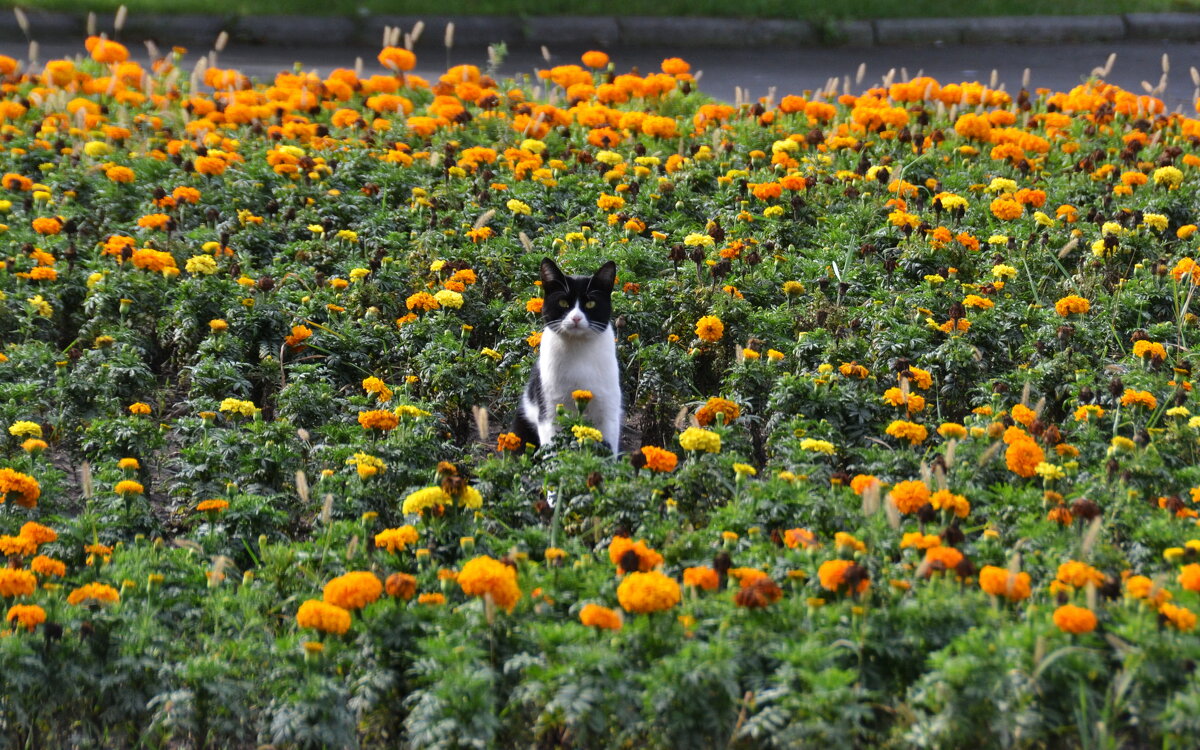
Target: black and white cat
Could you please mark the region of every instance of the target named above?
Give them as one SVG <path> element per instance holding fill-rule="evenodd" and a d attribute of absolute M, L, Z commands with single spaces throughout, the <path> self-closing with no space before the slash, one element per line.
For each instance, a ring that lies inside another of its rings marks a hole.
<path fill-rule="evenodd" d="M 538 359 L 520 401 L 513 430 L 523 441 L 536 447 L 548 442 L 557 430 L 556 405 L 573 405 L 572 391 L 588 390 L 594 395 L 583 414 L 602 434 L 605 442 L 617 453 L 620 439 L 622 404 L 614 335 L 610 320 L 612 311 L 611 296 L 616 276 L 616 264 L 610 260 L 591 276 L 565 275 L 551 258 L 543 258 L 540 269 L 542 285 L 544 326 Z"/>

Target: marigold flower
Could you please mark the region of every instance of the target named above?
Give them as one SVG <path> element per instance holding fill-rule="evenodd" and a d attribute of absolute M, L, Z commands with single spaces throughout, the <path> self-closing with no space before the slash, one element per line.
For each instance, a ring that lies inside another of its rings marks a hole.
<path fill-rule="evenodd" d="M 889 435 L 901 439 L 905 439 L 909 441 L 910 445 L 917 445 L 923 442 L 928 436 L 928 429 L 922 425 L 908 421 L 902 420 L 895 420 L 889 424 L 885 432 Z"/>
<path fill-rule="evenodd" d="M 416 594 L 417 579 L 413 575 L 402 573 L 394 573 L 389 575 L 385 582 L 385 590 L 389 596 L 407 601 L 411 599 Z"/>
<path fill-rule="evenodd" d="M 677 437 L 681 445 L 685 450 L 694 451 L 703 451 L 711 453 L 719 453 L 721 449 L 721 439 L 718 433 L 694 427 L 690 427 Z"/>
<path fill-rule="evenodd" d="M 583 625 L 599 629 L 620 630 L 623 625 L 623 620 L 620 612 L 594 604 L 587 604 L 579 612 L 580 621 Z"/>
<path fill-rule="evenodd" d="M 1119 402 L 1124 406 L 1132 406 L 1139 405 L 1143 406 L 1149 410 L 1154 410 L 1157 406 L 1157 400 L 1153 395 L 1146 391 L 1140 391 L 1126 388 Z"/>
<path fill-rule="evenodd" d="M 107 604 L 114 604 L 120 601 L 119 592 L 112 586 L 100 583 L 88 583 L 72 591 L 67 598 L 68 603 L 73 605 L 94 603 Z"/>
<path fill-rule="evenodd" d="M 389 552 L 394 553 L 406 549 L 407 545 L 414 544 L 418 541 L 419 537 L 418 533 L 412 525 L 406 525 L 401 527 L 386 529 L 375 535 L 375 547 L 384 548 Z"/>
<path fill-rule="evenodd" d="M 1053 621 L 1062 631 L 1074 634 L 1081 634 L 1093 631 L 1097 624 L 1097 618 L 1094 612 L 1087 608 L 1066 604 L 1056 609 L 1053 615 Z"/>
<path fill-rule="evenodd" d="M 35 573 L 44 577 L 65 577 L 66 569 L 65 563 L 50 557 L 43 555 L 38 555 L 31 560 L 30 565 L 30 569 Z"/>
<path fill-rule="evenodd" d="M 1032 439 L 1018 439 L 1009 444 L 1005 454 L 1005 458 L 1008 468 L 1019 476 L 1027 478 L 1035 475 L 1038 464 L 1044 462 L 1045 456 L 1044 451 Z"/>
<path fill-rule="evenodd" d="M 1195 629 L 1198 620 L 1197 615 L 1185 607 L 1175 605 L 1170 603 L 1164 602 L 1159 608 L 1159 614 L 1173 627 L 1182 632 L 1189 632 Z"/>
<path fill-rule="evenodd" d="M 144 493 L 144 488 L 141 483 L 131 480 L 122 480 L 116 484 L 114 491 L 119 495 L 139 495 Z"/>
<path fill-rule="evenodd" d="M 906 514 L 915 512 L 930 501 L 931 494 L 928 486 L 922 480 L 911 480 L 897 483 L 887 496 L 894 502 L 901 513 Z"/>
<path fill-rule="evenodd" d="M 783 539 L 786 546 L 793 549 L 798 548 L 804 549 L 817 548 L 820 544 L 812 532 L 803 528 L 795 528 L 784 531 Z"/>
<path fill-rule="evenodd" d="M 1090 303 L 1087 299 L 1074 295 L 1069 295 L 1056 301 L 1055 305 L 1055 309 L 1058 314 L 1063 317 L 1067 317 L 1072 314 L 1086 314 L 1090 309 Z"/>
<path fill-rule="evenodd" d="M 653 446 L 644 446 L 640 449 L 646 461 L 645 466 L 650 470 L 663 473 L 668 473 L 672 471 L 676 468 L 678 458 L 676 454 L 667 450 Z"/>
<path fill-rule="evenodd" d="M 351 622 L 351 615 L 347 610 L 332 604 L 318 600 L 306 600 L 299 608 L 296 615 L 297 625 L 302 628 L 309 628 L 332 634 L 341 635 L 349 630 Z"/>
<path fill-rule="evenodd" d="M 223 511 L 229 507 L 229 502 L 222 499 L 211 499 L 200 502 L 195 509 L 199 512 L 219 512 Z"/>
<path fill-rule="evenodd" d="M 618 600 L 625 611 L 634 614 L 641 614 L 667 610 L 677 605 L 681 599 L 681 591 L 677 581 L 657 571 L 631 573 L 623 579 L 617 590 Z"/>
<path fill-rule="evenodd" d="M 719 585 L 719 577 L 715 570 L 709 567 L 687 567 L 683 573 L 683 585 L 708 590 L 715 590 Z"/>
<path fill-rule="evenodd" d="M 405 515 L 414 514 L 421 514 L 426 510 L 441 505 L 447 505 L 452 503 L 452 498 L 439 487 L 428 487 L 409 494 L 402 503 L 402 511 Z"/>
<path fill-rule="evenodd" d="M 835 559 L 824 562 L 818 569 L 818 576 L 821 586 L 828 591 L 837 592 L 844 586 L 850 585 L 850 579 L 857 578 L 857 582 L 854 586 L 854 593 L 863 593 L 870 587 L 870 581 L 864 568 L 849 560 Z"/>
<path fill-rule="evenodd" d="M 323 599 L 326 603 L 331 604 L 346 610 L 360 609 L 375 601 L 381 596 L 383 588 L 382 582 L 373 573 L 366 571 L 353 571 L 328 581 L 323 590 Z"/>
<path fill-rule="evenodd" d="M 457 580 L 464 593 L 473 596 L 481 596 L 490 595 L 495 604 L 511 613 L 522 594 L 517 582 L 517 572 L 515 568 L 485 555 L 470 560 L 462 567 Z"/>
<path fill-rule="evenodd" d="M 661 555 L 647 546 L 644 540 L 635 542 L 627 536 L 614 536 L 608 548 L 609 560 L 618 567 L 619 574 L 623 574 L 633 570 L 644 572 L 651 570 L 663 563 L 663 559 Z"/>
<path fill-rule="evenodd" d="M 393 411 L 387 410 L 372 410 L 358 413 L 358 422 L 365 429 L 375 429 L 385 432 L 393 429 L 399 424 L 399 418 Z"/>
<path fill-rule="evenodd" d="M 18 605 L 11 606 L 6 615 L 6 621 L 17 627 L 22 627 L 31 632 L 40 624 L 46 621 L 46 614 L 43 608 L 37 605 Z"/>
<path fill-rule="evenodd" d="M 1200 564 L 1192 563 L 1183 567 L 1178 577 L 1178 581 L 1183 588 L 1190 591 L 1200 592 Z"/>
<path fill-rule="evenodd" d="M 1104 574 L 1095 568 L 1084 563 L 1072 560 L 1061 564 L 1057 569 L 1056 580 L 1064 584 L 1077 588 L 1082 588 L 1090 584 L 1098 586 L 1104 583 Z"/>
<path fill-rule="evenodd" d="M 706 342 L 713 343 L 718 341 L 723 337 L 724 331 L 724 325 L 718 317 L 709 315 L 701 318 L 696 325 L 695 332 L 697 337 Z"/>
<path fill-rule="evenodd" d="M 524 441 L 514 433 L 509 432 L 500 434 L 497 439 L 497 444 L 496 448 L 497 452 L 511 451 L 516 452 L 522 449 Z"/>
<path fill-rule="evenodd" d="M 696 413 L 696 420 L 703 426 L 708 426 L 714 422 L 718 414 L 723 415 L 724 423 L 729 425 L 741 415 L 740 407 L 734 402 L 720 397 L 711 397 Z"/>

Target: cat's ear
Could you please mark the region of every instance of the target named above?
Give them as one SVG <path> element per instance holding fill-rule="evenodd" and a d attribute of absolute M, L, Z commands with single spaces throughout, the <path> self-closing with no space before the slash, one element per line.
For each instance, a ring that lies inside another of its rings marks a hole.
<path fill-rule="evenodd" d="M 566 276 L 552 259 L 548 257 L 544 257 L 541 262 L 540 269 L 540 277 L 542 282 L 543 294 L 554 284 L 566 285 Z"/>
<path fill-rule="evenodd" d="M 617 266 L 614 261 L 608 261 L 593 275 L 593 279 L 599 284 L 609 291 L 611 291 L 615 283 Z"/>

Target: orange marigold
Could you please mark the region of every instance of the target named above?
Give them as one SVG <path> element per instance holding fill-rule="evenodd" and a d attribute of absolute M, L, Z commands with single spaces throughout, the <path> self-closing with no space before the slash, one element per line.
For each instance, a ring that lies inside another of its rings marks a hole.
<path fill-rule="evenodd" d="M 732 401 L 717 397 L 712 397 L 707 400 L 706 404 L 697 411 L 695 416 L 700 425 L 707 426 L 714 422 L 717 414 L 723 414 L 724 424 L 729 424 L 738 418 L 741 414 L 739 405 Z"/>
<path fill-rule="evenodd" d="M 721 339 L 724 333 L 724 326 L 722 322 L 718 317 L 709 315 L 700 318 L 696 325 L 695 332 L 697 337 L 704 341 L 711 343 L 715 343 Z"/>
<path fill-rule="evenodd" d="M 75 589 L 69 594 L 67 600 L 71 605 L 94 603 L 116 603 L 120 601 L 119 592 L 114 587 L 100 583 L 89 583 Z"/>
<path fill-rule="evenodd" d="M 678 458 L 676 454 L 667 450 L 653 446 L 642 446 L 641 451 L 646 460 L 645 467 L 656 472 L 668 473 L 672 471 L 676 468 Z"/>
<path fill-rule="evenodd" d="M 377 429 L 384 432 L 394 429 L 399 424 L 399 417 L 393 412 L 389 410 L 372 410 L 358 413 L 358 421 L 364 429 Z"/>
<path fill-rule="evenodd" d="M 1097 618 L 1094 612 L 1087 608 L 1066 604 L 1056 609 L 1053 615 L 1053 621 L 1062 631 L 1074 634 L 1080 634 L 1090 632 L 1096 628 Z"/>
<path fill-rule="evenodd" d="M 900 512 L 906 514 L 915 512 L 930 501 L 931 495 L 929 487 L 922 480 L 911 480 L 897 483 L 887 496 L 893 501 Z"/>
<path fill-rule="evenodd" d="M 297 626 L 304 628 L 310 628 L 333 634 L 342 635 L 348 631 L 351 623 L 351 615 L 347 610 L 332 604 L 318 600 L 307 600 L 300 607 L 296 615 Z"/>
<path fill-rule="evenodd" d="M 6 621 L 13 624 L 16 627 L 23 627 L 28 631 L 32 632 L 37 625 L 46 621 L 46 614 L 43 608 L 37 605 L 22 605 L 18 604 L 11 607 L 6 614 Z"/>
<path fill-rule="evenodd" d="M 1028 598 L 1031 594 L 1031 580 L 1029 574 L 1022 572 L 1014 573 L 1006 569 L 995 566 L 986 566 L 979 572 L 979 585 L 988 594 L 999 597 L 1004 597 L 1012 601 L 1018 601 Z"/>
<path fill-rule="evenodd" d="M 475 596 L 490 595 L 495 604 L 511 613 L 522 594 L 517 582 L 517 572 L 515 568 L 485 555 L 472 559 L 465 564 L 458 575 L 458 583 L 465 594 Z"/>
<path fill-rule="evenodd" d="M 360 609 L 375 601 L 381 596 L 383 589 L 382 583 L 375 574 L 368 571 L 352 571 L 329 581 L 323 588 L 323 600 L 327 603 L 348 610 Z"/>
<path fill-rule="evenodd" d="M 715 590 L 719 585 L 719 577 L 715 570 L 709 567 L 702 566 L 700 567 L 689 567 L 684 570 L 683 577 L 683 585 L 699 588 L 706 590 Z"/>
<path fill-rule="evenodd" d="M 579 613 L 580 621 L 583 625 L 599 629 L 620 630 L 623 624 L 621 614 L 614 610 L 594 604 L 586 604 Z"/>
<path fill-rule="evenodd" d="M 616 565 L 622 574 L 632 570 L 646 572 L 662 564 L 663 560 L 662 556 L 651 548 L 647 547 L 643 539 L 635 543 L 630 537 L 615 536 L 609 546 L 608 551 L 611 562 Z"/>
<path fill-rule="evenodd" d="M 1005 457 L 1008 468 L 1019 476 L 1027 478 L 1035 474 L 1037 465 L 1045 460 L 1044 451 L 1033 440 L 1023 439 L 1013 440 L 1006 450 Z"/>
<path fill-rule="evenodd" d="M 869 588 L 870 582 L 865 569 L 853 562 L 848 560 L 835 559 L 827 561 L 818 568 L 818 576 L 821 586 L 826 590 L 836 592 L 856 579 L 855 592 L 862 593 Z"/>

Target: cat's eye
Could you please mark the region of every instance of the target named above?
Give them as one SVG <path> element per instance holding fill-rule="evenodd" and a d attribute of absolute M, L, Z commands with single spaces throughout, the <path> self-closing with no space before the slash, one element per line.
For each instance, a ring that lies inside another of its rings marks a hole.
<path fill-rule="evenodd" d="M 559 307 L 562 308 L 566 309 L 565 308 L 569 307 L 569 305 L 568 301 L 564 299 L 560 299 L 558 303 Z"/>
<path fill-rule="evenodd" d="M 587 309 L 591 309 L 595 307 L 596 303 L 595 301 L 589 301 L 585 303 L 584 307 Z"/>

